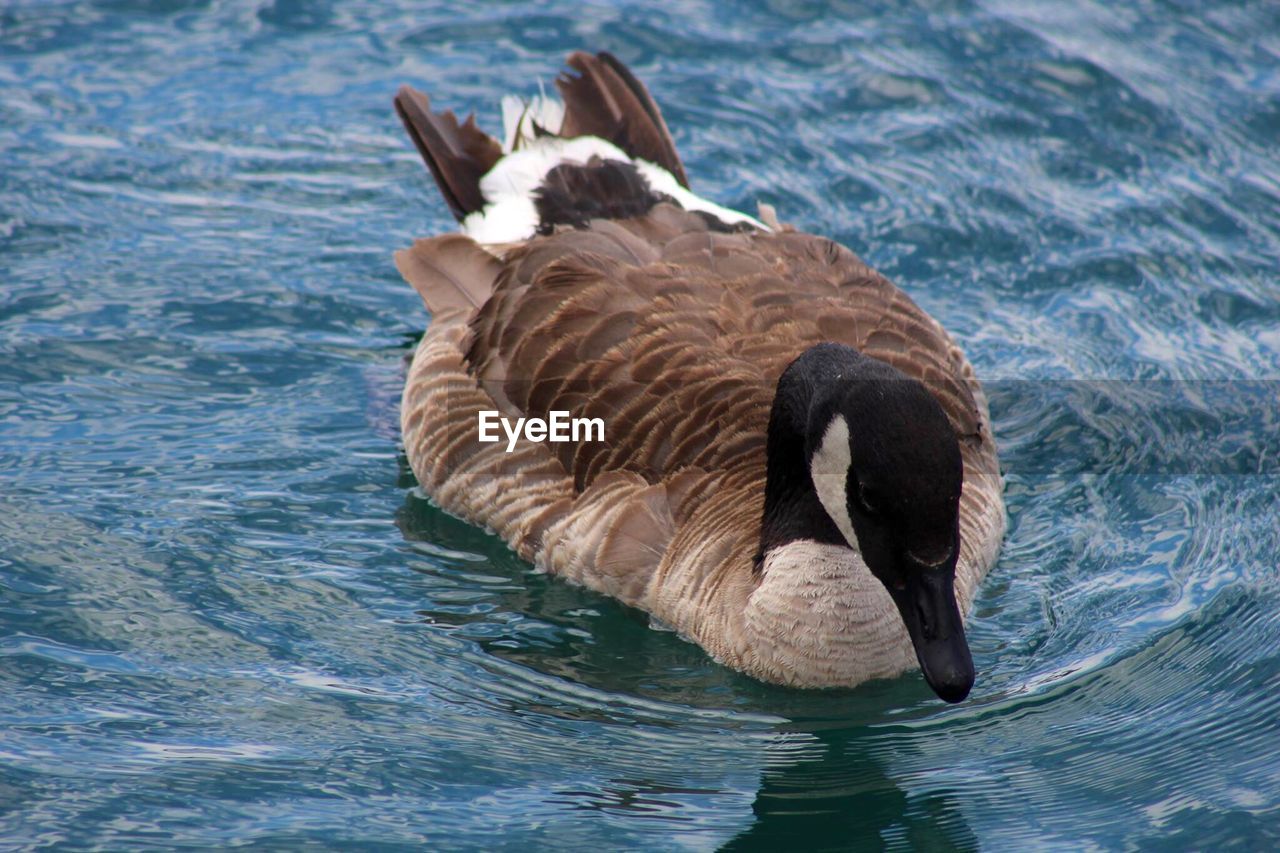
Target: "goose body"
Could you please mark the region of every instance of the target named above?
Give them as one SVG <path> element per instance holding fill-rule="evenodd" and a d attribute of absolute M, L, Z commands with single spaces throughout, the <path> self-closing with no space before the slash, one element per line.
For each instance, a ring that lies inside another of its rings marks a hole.
<path fill-rule="evenodd" d="M 395 257 L 433 315 L 409 370 L 402 405 L 403 440 L 415 476 L 439 507 L 493 531 L 538 568 L 644 609 L 725 664 L 768 682 L 804 687 L 850 686 L 920 666 L 935 691 L 950 702 L 964 698 L 975 677 L 961 623 L 979 583 L 996 558 L 1005 523 L 998 463 L 983 394 L 970 365 L 944 329 L 901 291 L 839 244 L 780 225 L 767 208 L 757 219 L 694 197 L 657 106 L 627 69 L 610 56 L 576 53 L 558 82 L 565 106 L 509 107 L 506 148 L 405 86 L 396 98 L 397 109 L 464 232 L 420 240 Z M 604 440 L 481 442 L 480 415 L 546 418 L 555 411 L 604 421 Z"/>

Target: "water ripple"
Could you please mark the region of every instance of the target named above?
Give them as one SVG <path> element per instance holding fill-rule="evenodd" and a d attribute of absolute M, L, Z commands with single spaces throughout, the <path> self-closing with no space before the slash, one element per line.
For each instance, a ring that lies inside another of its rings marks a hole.
<path fill-rule="evenodd" d="M 483 4 L 18 0 L 0 8 L 0 465 L 0 725 L 0 836 L 19 846 L 417 845 L 777 849 L 803 839 L 816 849 L 953 847 L 1268 848 L 1276 845 L 1280 588 L 1276 578 L 1280 328 L 1275 270 L 1280 258 L 1278 15 L 1272 4 L 1185 8 L 1155 0 L 1128 4 L 847 2 Z M 388 258 L 414 237 L 452 226 L 388 106 L 396 85 L 412 81 L 495 129 L 497 94 L 547 84 L 567 51 L 611 49 L 655 89 L 698 191 L 737 208 L 772 203 L 786 221 L 839 238 L 896 280 L 961 339 L 988 387 L 1006 474 L 1011 529 L 1000 561 L 975 604 L 969 635 L 981 677 L 965 706 L 941 708 L 916 674 L 847 691 L 799 693 L 750 682 L 620 604 L 533 572 L 490 536 L 447 517 L 418 495 L 396 446 L 402 369 L 426 317 Z"/>

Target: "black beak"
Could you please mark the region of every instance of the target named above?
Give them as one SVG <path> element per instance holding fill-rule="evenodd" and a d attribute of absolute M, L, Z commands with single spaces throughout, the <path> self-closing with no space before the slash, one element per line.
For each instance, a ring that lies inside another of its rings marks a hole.
<path fill-rule="evenodd" d="M 889 588 L 907 628 L 925 679 L 939 697 L 948 703 L 957 703 L 967 698 L 975 679 L 975 671 L 954 592 L 953 571 L 940 571 L 936 569 L 905 571 L 905 582 L 901 588 Z"/>

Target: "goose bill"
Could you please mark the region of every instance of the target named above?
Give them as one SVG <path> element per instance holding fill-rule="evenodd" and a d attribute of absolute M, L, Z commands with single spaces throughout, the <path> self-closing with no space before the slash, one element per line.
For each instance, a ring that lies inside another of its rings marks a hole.
<path fill-rule="evenodd" d="M 906 626 L 925 680 L 940 698 L 952 704 L 966 699 L 975 679 L 975 672 L 964 630 L 963 621 L 955 598 L 953 571 L 908 572 L 901 589 L 889 588 Z"/>

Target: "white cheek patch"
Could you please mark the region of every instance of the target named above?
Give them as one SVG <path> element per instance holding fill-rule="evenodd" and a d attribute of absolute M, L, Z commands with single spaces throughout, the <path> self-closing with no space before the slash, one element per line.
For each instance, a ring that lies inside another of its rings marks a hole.
<path fill-rule="evenodd" d="M 811 461 L 811 476 L 818 498 L 829 516 L 853 549 L 858 550 L 857 540 L 847 506 L 847 482 L 851 463 L 848 424 L 842 415 L 837 414 L 830 423 Z"/>

